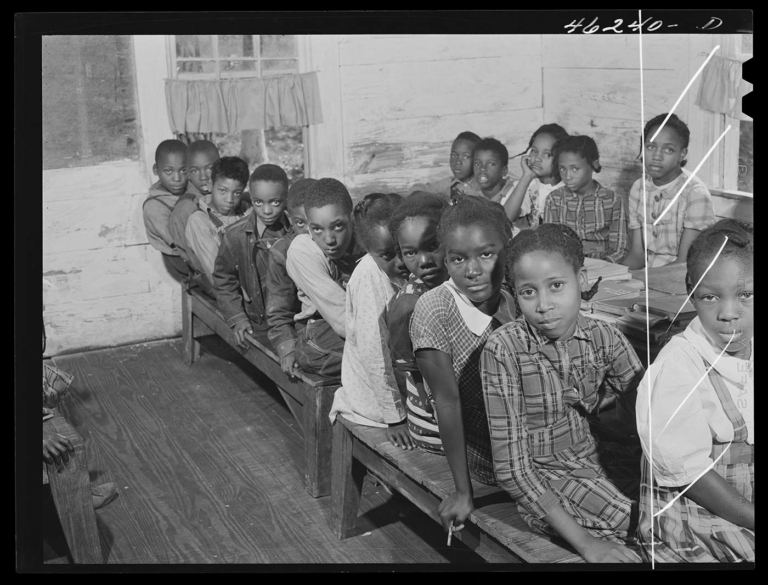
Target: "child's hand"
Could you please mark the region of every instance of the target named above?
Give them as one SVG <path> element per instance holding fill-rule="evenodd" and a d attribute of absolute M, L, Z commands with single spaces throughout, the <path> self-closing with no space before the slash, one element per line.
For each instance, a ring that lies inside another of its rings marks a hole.
<path fill-rule="evenodd" d="M 445 531 L 449 531 L 449 526 L 453 524 L 453 532 L 457 532 L 462 529 L 466 519 L 474 509 L 474 505 L 471 495 L 455 492 L 439 504 L 438 511 L 441 522 Z"/>
<path fill-rule="evenodd" d="M 633 551 L 625 546 L 595 538 L 593 543 L 582 553 L 582 557 L 589 563 L 639 563 L 643 560 Z"/>
<path fill-rule="evenodd" d="M 295 353 L 291 353 L 281 358 L 281 368 L 283 372 L 289 376 L 294 381 L 297 377 L 297 373 L 300 369 L 299 365 L 295 358 Z"/>
<path fill-rule="evenodd" d="M 63 464 L 68 463 L 70 454 L 74 454 L 74 448 L 68 439 L 58 434 L 44 431 L 43 436 L 43 460 L 49 464 L 54 463 L 59 470 Z"/>
<path fill-rule="evenodd" d="M 415 447 L 407 427 L 407 420 L 400 423 L 388 426 L 387 431 L 387 436 L 391 443 L 399 447 L 410 450 Z"/>
<path fill-rule="evenodd" d="M 523 156 L 521 159 L 521 167 L 523 172 L 523 176 L 532 178 L 537 176 L 537 173 L 531 165 L 530 167 L 530 156 Z"/>
<path fill-rule="evenodd" d="M 235 336 L 237 345 L 243 349 L 247 350 L 250 346 L 246 339 L 244 335 L 246 331 L 252 335 L 253 331 L 249 321 L 244 321 L 237 324 L 233 327 L 233 332 Z"/>

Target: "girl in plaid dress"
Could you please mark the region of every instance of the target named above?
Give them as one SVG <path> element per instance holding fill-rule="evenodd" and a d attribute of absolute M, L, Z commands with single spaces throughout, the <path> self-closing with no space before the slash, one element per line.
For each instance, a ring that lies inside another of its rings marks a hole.
<path fill-rule="evenodd" d="M 460 528 L 473 509 L 473 492 L 470 478 L 488 484 L 496 484 L 480 375 L 480 351 L 493 330 L 514 318 L 513 300 L 503 287 L 506 250 L 512 237 L 511 226 L 500 204 L 489 201 L 482 197 L 465 197 L 443 212 L 438 229 L 438 242 L 444 251 L 449 280 L 422 295 L 416 303 L 410 325 L 410 334 L 418 368 L 434 395 L 439 433 L 457 490 L 440 503 L 438 510 L 444 529 Z"/>
<path fill-rule="evenodd" d="M 644 378 L 638 394 L 637 418 L 643 450 L 643 481 L 641 486 L 639 538 L 646 556 L 658 562 L 734 562 L 755 560 L 754 511 L 754 448 L 753 257 L 752 228 L 732 220 L 723 220 L 699 234 L 688 252 L 686 283 L 698 315 L 682 333 L 672 338 L 662 350 Z"/>
<path fill-rule="evenodd" d="M 496 474 L 499 484 L 516 500 L 521 517 L 532 529 L 563 538 L 589 562 L 640 562 L 640 557 L 626 544 L 633 544 L 637 518 L 637 492 L 639 481 L 639 454 L 631 448 L 602 442 L 591 433 L 589 416 L 597 410 L 602 397 L 613 393 L 622 408 L 618 411 L 632 421 L 634 392 L 644 370 L 631 345 L 614 325 L 588 318 L 580 313 L 580 305 L 587 282 L 582 245 L 576 232 L 560 224 L 543 224 L 534 229 L 523 231 L 513 240 L 508 257 L 508 277 L 523 317 L 496 330 L 485 345 L 481 357 L 483 386 Z"/>

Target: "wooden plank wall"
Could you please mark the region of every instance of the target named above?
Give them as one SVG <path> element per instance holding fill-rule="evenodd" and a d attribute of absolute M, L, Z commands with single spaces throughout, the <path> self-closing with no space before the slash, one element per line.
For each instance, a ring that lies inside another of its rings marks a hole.
<path fill-rule="evenodd" d="M 539 35 L 377 35 L 355 36 L 339 36 L 339 56 L 344 156 L 343 177 L 355 199 L 377 190 L 404 192 L 415 183 L 451 175 L 448 163 L 451 142 L 460 131 L 470 130 L 482 136 L 492 136 L 502 141 L 514 155 L 524 149 L 532 133 L 542 122 L 542 48 Z M 519 163 L 512 163 L 509 171 L 519 174 Z"/>
<path fill-rule="evenodd" d="M 594 177 L 605 186 L 616 190 L 626 197 L 632 185 L 641 175 L 641 161 L 637 159 L 640 149 L 641 129 L 639 40 L 637 35 L 542 35 L 543 99 L 544 121 L 559 123 L 572 134 L 585 134 L 594 138 L 598 146 L 602 171 Z M 643 35 L 643 114 L 646 121 L 671 109 L 698 68 L 718 40 L 711 35 L 665 35 Z M 702 110 L 694 104 L 701 80 L 697 78 L 674 112 L 688 124 L 691 131 L 687 168 L 693 170 L 702 159 L 713 142 L 714 114 Z M 717 217 L 752 218 L 752 200 L 713 195 L 713 203 Z M 720 171 L 719 158 L 715 152 L 696 174 L 710 187 L 716 184 Z"/>
<path fill-rule="evenodd" d="M 148 193 L 148 183 L 141 161 L 126 161 L 87 167 L 43 171 L 43 301 L 47 340 L 46 356 L 93 348 L 113 346 L 180 335 L 181 326 L 180 287 L 170 276 L 162 263 L 161 254 L 148 244 L 143 222 L 142 204 Z"/>

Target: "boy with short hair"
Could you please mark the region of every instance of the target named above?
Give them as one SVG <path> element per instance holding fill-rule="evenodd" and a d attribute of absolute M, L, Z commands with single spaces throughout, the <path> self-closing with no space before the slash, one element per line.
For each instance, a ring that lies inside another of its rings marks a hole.
<path fill-rule="evenodd" d="M 410 189 L 410 193 L 421 191 L 439 194 L 451 198 L 457 195 L 480 195 L 481 193 L 478 186 L 472 183 L 473 173 L 473 152 L 476 145 L 481 139 L 476 133 L 465 131 L 460 133 L 452 143 L 450 154 L 450 165 L 453 176 L 429 183 L 417 184 Z"/>
<path fill-rule="evenodd" d="M 204 273 L 211 283 L 214 266 L 221 240 L 221 236 L 227 227 L 237 222 L 251 213 L 251 208 L 241 201 L 248 179 L 248 163 L 237 157 L 222 157 L 214 163 L 211 171 L 212 193 L 204 196 L 198 202 L 199 209 L 190 215 L 185 228 L 185 237 L 189 246 L 187 252 L 196 271 Z"/>
<path fill-rule="evenodd" d="M 324 177 L 312 186 L 306 196 L 305 209 L 309 225 L 309 233 L 296 236 L 288 249 L 286 264 L 287 273 L 296 285 L 303 309 L 295 318 L 297 324 L 303 325 L 303 329 L 298 335 L 295 350 L 296 361 L 303 371 L 337 381 L 341 374 L 341 363 L 345 334 L 346 285 L 357 263 L 367 253 L 354 237 L 352 200 L 345 186 L 337 180 Z"/>
<path fill-rule="evenodd" d="M 169 222 L 172 211 L 180 196 L 184 193 L 187 183 L 187 146 L 179 140 L 164 140 L 156 149 L 153 171 L 159 180 L 150 187 L 148 198 L 143 203 L 143 215 L 147 237 L 150 244 L 163 254 L 164 260 L 174 276 L 178 278 L 185 278 L 189 274 L 189 270 L 180 255 L 169 228 Z"/>
<path fill-rule="evenodd" d="M 189 145 L 187 149 L 187 175 L 188 179 L 187 192 L 178 199 L 170 215 L 169 230 L 177 250 L 184 261 L 191 265 L 187 251 L 189 246 L 186 240 L 185 233 L 186 224 L 190 215 L 199 209 L 199 201 L 202 197 L 211 193 L 211 170 L 215 161 L 220 158 L 219 152 L 215 144 L 206 140 L 198 140 Z"/>
<path fill-rule="evenodd" d="M 256 168 L 250 178 L 250 190 L 253 211 L 249 216 L 226 230 L 221 241 L 213 272 L 213 281 L 218 307 L 234 333 L 237 343 L 245 349 L 249 346 L 244 336 L 246 331 L 252 333 L 254 326 L 264 331 L 267 327 L 265 309 L 267 296 L 265 287 L 268 268 L 269 249 L 287 233 L 288 222 L 284 213 L 288 188 L 288 177 L 283 169 L 273 164 L 265 164 Z"/>
<path fill-rule="evenodd" d="M 508 150 L 501 142 L 493 138 L 484 138 L 475 145 L 473 160 L 474 177 L 471 182 L 471 187 L 491 201 L 503 204 L 510 195 L 513 189 L 513 182 L 507 180 L 508 170 Z"/>
<path fill-rule="evenodd" d="M 288 274 L 286 267 L 287 251 L 296 236 L 308 233 L 308 226 L 305 208 L 305 199 L 309 189 L 318 180 L 309 178 L 297 180 L 290 188 L 287 196 L 285 213 L 292 228 L 286 236 L 279 240 L 270 248 L 266 282 L 267 299 L 266 312 L 269 340 L 280 358 L 282 371 L 294 378 L 300 368 L 295 358 L 296 339 L 303 326 L 296 323 L 295 318 L 301 311 L 301 303 L 298 297 L 296 285 Z"/>

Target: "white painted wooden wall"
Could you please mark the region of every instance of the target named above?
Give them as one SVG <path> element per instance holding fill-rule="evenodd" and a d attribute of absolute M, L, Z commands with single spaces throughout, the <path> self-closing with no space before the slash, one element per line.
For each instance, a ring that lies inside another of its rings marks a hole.
<path fill-rule="evenodd" d="M 167 74 L 165 58 L 165 38 L 161 36 L 135 36 L 134 43 L 142 153 L 139 161 L 111 162 L 95 166 L 43 171 L 43 315 L 47 337 L 46 357 L 86 349 L 106 347 L 177 336 L 181 331 L 180 285 L 171 278 L 163 264 L 161 254 L 148 244 L 143 222 L 142 205 L 150 184 L 156 180 L 151 173 L 155 148 L 163 139 L 172 138 L 167 117 L 163 81 Z"/>
<path fill-rule="evenodd" d="M 405 192 L 412 184 L 451 175 L 447 158 L 453 137 L 466 130 L 500 139 L 514 156 L 525 148 L 533 131 L 544 122 L 558 122 L 572 133 L 587 133 L 597 140 L 604 170 L 596 177 L 606 185 L 626 192 L 639 175 L 640 85 L 637 37 L 600 35 L 485 35 L 311 35 L 300 38 L 300 68 L 318 72 L 324 121 L 306 132 L 309 177 L 336 177 L 347 184 L 355 199 L 376 190 Z M 47 356 L 88 348 L 105 347 L 180 335 L 180 288 L 163 267 L 160 253 L 148 246 L 140 209 L 150 183 L 154 150 L 159 142 L 170 137 L 163 84 L 167 73 L 166 41 L 164 36 L 135 36 L 134 41 L 142 153 L 141 160 L 44 172 L 44 280 L 45 321 L 48 335 Z M 669 109 L 718 38 L 710 35 L 645 35 L 644 40 L 645 119 Z M 694 106 L 696 83 L 676 111 L 693 129 L 689 157 L 692 169 L 722 130 L 713 116 Z M 715 198 L 717 215 L 752 219 L 751 199 Z M 710 185 L 715 184 L 728 161 L 715 157 L 698 173 Z M 510 175 L 520 176 L 519 158 L 510 163 Z"/>

